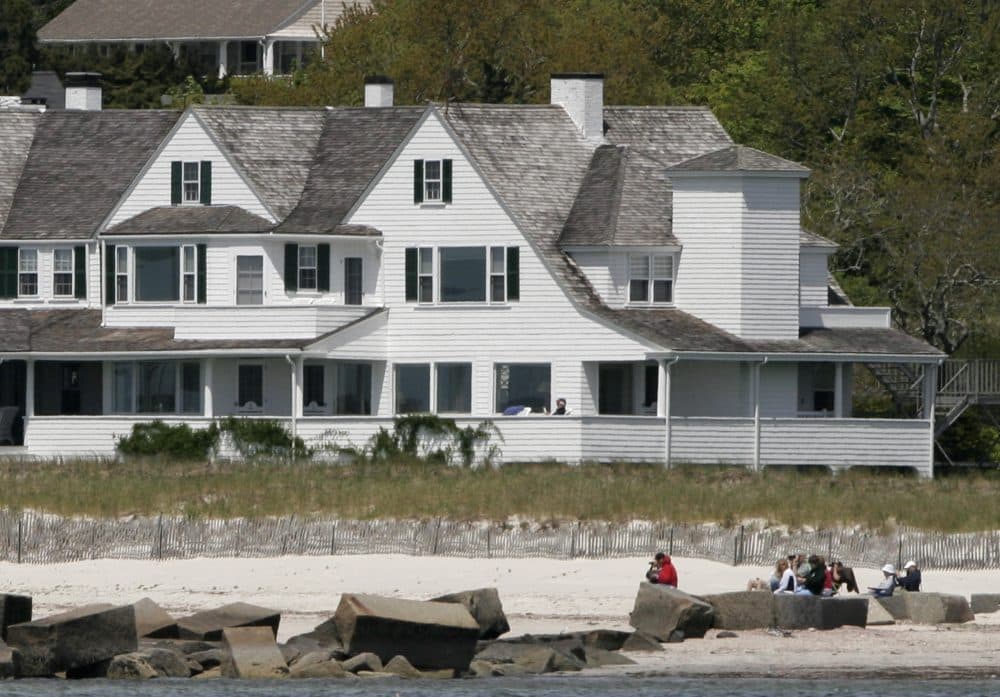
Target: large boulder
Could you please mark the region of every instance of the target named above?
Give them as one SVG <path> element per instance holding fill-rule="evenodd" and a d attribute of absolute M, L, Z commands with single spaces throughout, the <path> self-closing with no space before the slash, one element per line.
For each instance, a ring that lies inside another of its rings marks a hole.
<path fill-rule="evenodd" d="M 483 588 L 444 595 L 433 599 L 437 602 L 457 603 L 463 605 L 480 625 L 480 639 L 494 639 L 508 632 L 510 627 L 502 607 L 497 588 Z"/>
<path fill-rule="evenodd" d="M 226 628 L 222 630 L 222 639 L 229 653 L 228 659 L 222 665 L 223 677 L 247 679 L 271 679 L 288 677 L 289 670 L 277 645 L 270 626 L 247 626 L 243 627 Z"/>
<path fill-rule="evenodd" d="M 583 641 L 588 650 L 592 647 L 609 651 L 619 651 L 632 633 L 618 630 L 598 629 L 587 633 L 583 637 Z"/>
<path fill-rule="evenodd" d="M 494 642 L 475 655 L 476 660 L 488 663 L 494 667 L 495 672 L 508 676 L 519 674 L 542 674 L 558 671 L 559 656 L 553 648 L 545 644 L 537 643 Z M 512 671 L 507 666 L 516 666 Z"/>
<path fill-rule="evenodd" d="M 714 620 L 714 611 L 711 605 L 687 593 L 670 587 L 642 582 L 639 588 L 629 622 L 631 626 L 654 637 L 659 641 L 667 641 L 676 630 L 681 630 L 685 638 L 701 638 L 711 628 Z"/>
<path fill-rule="evenodd" d="M 751 591 L 733 592 L 704 596 L 703 600 L 711 605 L 714 610 L 714 625 L 715 629 L 730 630 L 766 629 L 775 625 L 775 597 L 771 592 Z"/>
<path fill-rule="evenodd" d="M 659 652 L 664 651 L 659 640 L 643 631 L 635 631 L 623 644 L 621 650 L 628 652 Z"/>
<path fill-rule="evenodd" d="M 138 638 L 179 638 L 177 623 L 173 617 L 150 598 L 144 598 L 133 604 L 135 610 L 137 634 Z"/>
<path fill-rule="evenodd" d="M 461 604 L 395 599 L 372 595 L 344 594 L 334 615 L 337 631 L 346 652 L 351 655 L 366 652 L 376 653 L 384 663 L 397 655 L 403 655 L 416 667 L 424 669 L 450 669 L 466 671 L 472 659 L 480 629 L 479 624 Z"/>
<path fill-rule="evenodd" d="M 948 595 L 936 593 L 914 592 L 905 594 L 905 601 L 909 618 L 913 622 L 917 624 L 928 624 L 961 623 L 973 621 L 974 615 L 965 597 L 957 595 Z"/>
<path fill-rule="evenodd" d="M 8 626 L 32 621 L 32 598 L 28 596 L 9 594 L 0 594 L 0 641 L 6 641 Z"/>
<path fill-rule="evenodd" d="M 19 651 L 6 645 L 0 640 L 0 679 L 13 678 L 20 675 L 20 669 L 21 659 Z"/>
<path fill-rule="evenodd" d="M 320 650 L 303 655 L 290 669 L 290 677 L 295 678 L 342 678 L 347 676 L 347 672 L 344 668 L 333 656 L 333 652 L 326 650 Z"/>
<path fill-rule="evenodd" d="M 145 654 L 134 652 L 132 653 L 122 654 L 113 658 L 107 668 L 104 677 L 110 680 L 146 680 L 158 677 L 156 669 L 150 665 Z"/>
<path fill-rule="evenodd" d="M 775 624 L 782 629 L 832 629 L 844 626 L 852 626 L 865 627 L 867 623 L 868 609 L 868 597 L 837 597 L 825 598 L 817 596 L 779 594 L 774 596 L 775 606 Z"/>
<path fill-rule="evenodd" d="M 975 614 L 988 614 L 1000 611 L 1000 594 L 971 594 L 970 601 L 971 611 Z"/>
<path fill-rule="evenodd" d="M 212 641 L 221 641 L 223 630 L 227 628 L 246 627 L 267 627 L 271 629 L 273 637 L 277 635 L 280 619 L 280 611 L 265 608 L 241 602 L 237 602 L 214 609 L 200 612 L 177 620 L 179 638 Z"/>
<path fill-rule="evenodd" d="M 117 607 L 95 605 L 25 623 L 9 626 L 8 631 L 8 644 L 20 650 L 22 658 L 22 677 L 38 677 L 85 667 L 112 659 L 116 655 L 134 652 L 137 648 L 134 607 L 130 606 Z"/>

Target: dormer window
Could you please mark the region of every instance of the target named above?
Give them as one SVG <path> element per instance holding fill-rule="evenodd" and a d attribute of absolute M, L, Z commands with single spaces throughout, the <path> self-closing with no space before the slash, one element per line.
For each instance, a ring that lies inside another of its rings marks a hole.
<path fill-rule="evenodd" d="M 192 162 L 174 161 L 171 164 L 171 205 L 190 205 L 194 204 L 211 205 L 212 161 L 196 161 Z"/>
<path fill-rule="evenodd" d="M 452 203 L 452 160 L 447 159 L 439 160 L 414 160 L 414 203 Z"/>
<path fill-rule="evenodd" d="M 631 254 L 629 258 L 630 277 L 629 282 L 629 303 L 636 304 L 668 304 L 672 302 L 673 266 L 673 256 L 669 254 Z"/>

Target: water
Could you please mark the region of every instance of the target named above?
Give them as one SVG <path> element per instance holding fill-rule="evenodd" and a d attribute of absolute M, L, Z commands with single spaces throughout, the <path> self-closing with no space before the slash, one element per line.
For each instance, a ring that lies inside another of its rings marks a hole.
<path fill-rule="evenodd" d="M 0 697 L 329 697 L 539 697 L 905 697 L 1000 696 L 1000 681 L 870 680 L 797 680 L 587 677 L 568 677 L 503 678 L 425 682 L 390 680 L 347 682 L 336 680 L 277 681 L 260 682 L 217 680 L 203 682 L 186 680 L 156 680 L 142 683 L 128 682 L 36 680 L 0 682 Z"/>

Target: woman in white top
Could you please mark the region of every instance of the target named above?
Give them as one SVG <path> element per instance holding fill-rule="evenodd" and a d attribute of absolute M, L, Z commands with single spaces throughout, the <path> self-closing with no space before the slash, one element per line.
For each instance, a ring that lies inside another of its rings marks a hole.
<path fill-rule="evenodd" d="M 786 559 L 783 559 L 778 562 L 776 569 L 776 573 L 780 570 L 781 574 L 778 586 L 774 593 L 777 594 L 787 592 L 794 592 L 798 587 L 798 583 L 795 574 Z"/>

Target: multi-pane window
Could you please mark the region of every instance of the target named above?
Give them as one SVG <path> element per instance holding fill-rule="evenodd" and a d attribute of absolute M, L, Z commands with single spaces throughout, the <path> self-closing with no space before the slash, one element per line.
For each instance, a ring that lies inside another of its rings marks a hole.
<path fill-rule="evenodd" d="M 506 249 L 503 247 L 490 247 L 490 302 L 502 302 L 506 300 L 506 260 L 505 255 Z"/>
<path fill-rule="evenodd" d="M 298 247 L 298 290 L 317 290 L 317 280 L 318 276 L 317 269 L 317 247 L 314 245 L 302 245 Z"/>
<path fill-rule="evenodd" d="M 72 248 L 56 248 L 53 253 L 53 295 L 57 297 L 72 297 L 74 294 L 74 254 Z"/>
<path fill-rule="evenodd" d="M 424 201 L 442 201 L 442 162 L 439 160 L 426 160 L 424 163 Z"/>
<path fill-rule="evenodd" d="M 632 254 L 629 258 L 630 279 L 629 284 L 629 303 L 666 304 L 672 302 L 673 268 L 673 256 L 668 254 Z"/>
<path fill-rule="evenodd" d="M 186 245 L 182 247 L 182 274 L 183 302 L 196 302 L 196 274 L 197 270 L 196 257 L 196 247 L 193 245 Z"/>
<path fill-rule="evenodd" d="M 461 302 L 491 302 L 495 303 L 519 300 L 519 247 L 442 247 L 437 249 L 437 266 L 435 270 L 434 248 L 410 248 L 406 250 L 406 300 L 427 303 L 434 302 L 434 275 L 438 275 L 437 301 L 442 303 Z"/>
<path fill-rule="evenodd" d="M 424 303 L 430 303 L 434 301 L 433 292 L 433 269 L 434 265 L 433 252 L 433 248 L 419 248 L 419 302 Z"/>
<path fill-rule="evenodd" d="M 263 256 L 237 256 L 237 305 L 259 305 L 263 303 Z"/>
<path fill-rule="evenodd" d="M 186 203 L 196 203 L 200 202 L 200 162 L 183 162 L 182 174 L 183 200 Z"/>
<path fill-rule="evenodd" d="M 361 257 L 347 257 L 345 260 L 345 304 L 350 305 L 358 305 L 362 304 L 363 296 L 363 262 Z"/>
<path fill-rule="evenodd" d="M 263 407 L 263 390 L 264 368 L 263 364 L 240 364 L 238 370 L 237 407 L 242 411 L 261 411 Z"/>
<path fill-rule="evenodd" d="M 30 297 L 37 296 L 39 291 L 38 284 L 38 253 L 37 249 L 29 248 L 20 248 L 18 254 L 18 295 Z"/>
<path fill-rule="evenodd" d="M 128 277 L 129 269 L 129 251 L 127 247 L 119 246 L 115 248 L 116 263 L 115 264 L 115 298 L 116 302 L 127 302 L 129 283 Z"/>
<path fill-rule="evenodd" d="M 396 414 L 419 413 L 426 413 L 431 411 L 430 398 L 430 364 L 419 364 L 417 365 L 397 365 L 395 369 L 396 381 L 396 395 L 395 410 Z"/>
<path fill-rule="evenodd" d="M 437 413 L 471 413 L 471 403 L 472 367 L 470 363 L 444 363 L 436 365 L 436 387 Z"/>
<path fill-rule="evenodd" d="M 202 410 L 201 401 L 201 377 L 200 364 L 195 362 L 159 361 L 140 361 L 136 362 L 115 362 L 112 366 L 112 412 L 117 413 L 135 413 L 168 414 L 173 413 L 200 414 Z"/>

